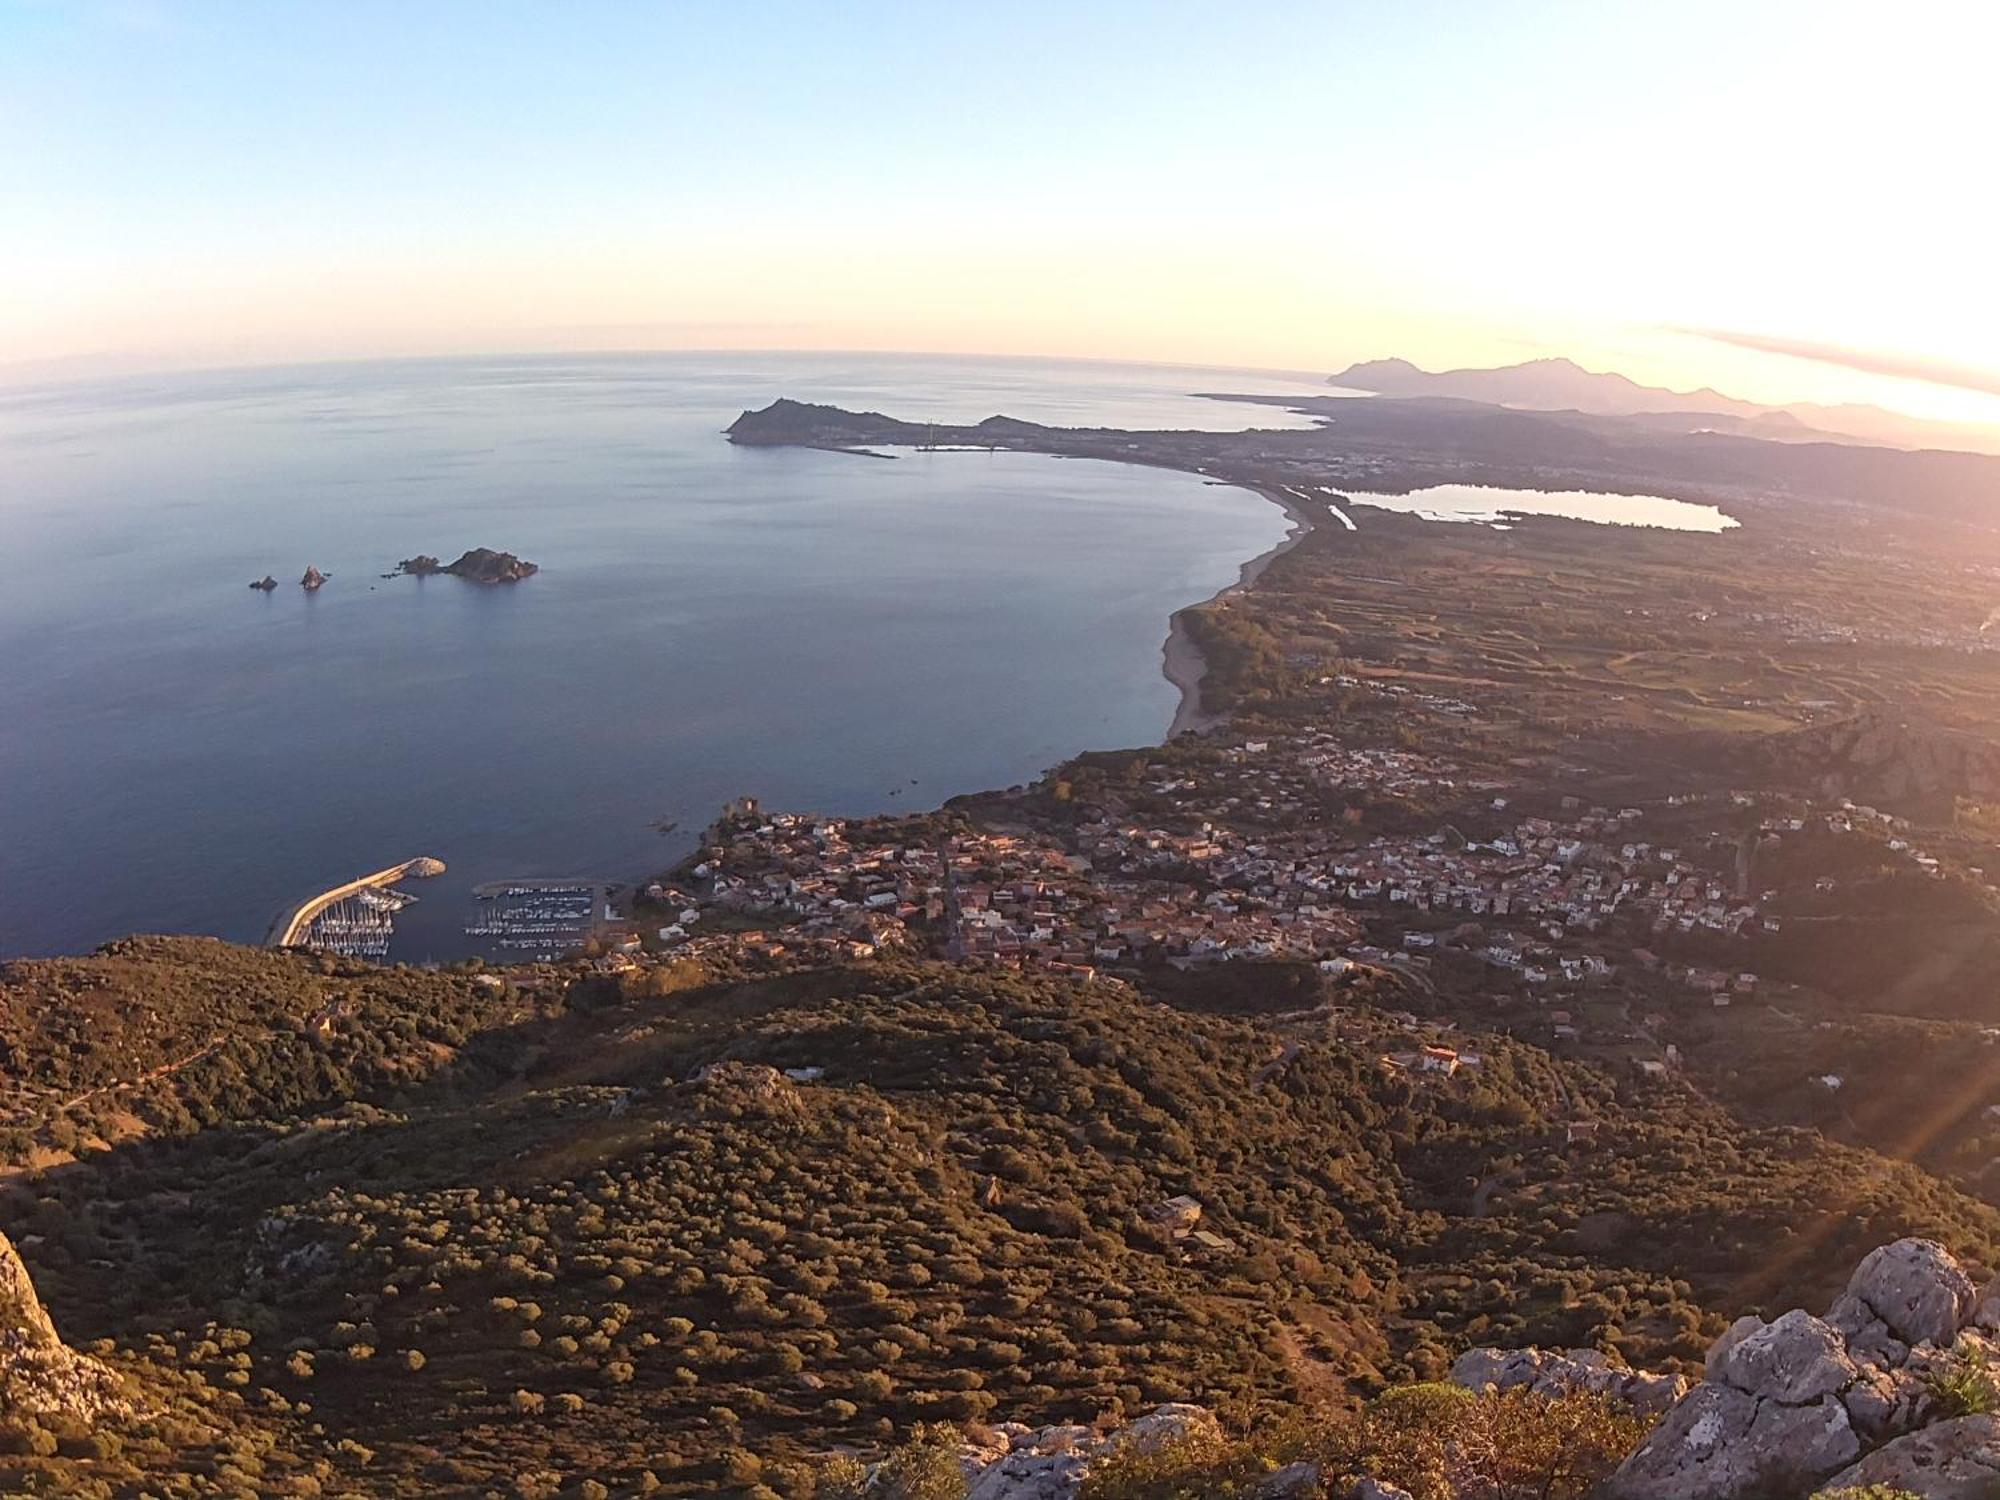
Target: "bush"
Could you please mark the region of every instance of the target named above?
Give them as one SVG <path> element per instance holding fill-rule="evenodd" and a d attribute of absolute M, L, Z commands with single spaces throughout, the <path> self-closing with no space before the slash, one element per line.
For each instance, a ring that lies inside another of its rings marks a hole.
<path fill-rule="evenodd" d="M 1926 1384 L 1945 1418 L 1990 1413 L 2000 1408 L 2000 1388 L 1986 1350 L 1973 1346 L 1963 1346 L 1954 1350 L 1948 1363 L 1927 1375 Z"/>
<path fill-rule="evenodd" d="M 968 1491 L 964 1471 L 959 1459 L 960 1436 L 952 1426 L 940 1423 L 919 1425 L 904 1444 L 892 1451 L 884 1460 L 867 1492 L 871 1500 L 963 1500 Z"/>

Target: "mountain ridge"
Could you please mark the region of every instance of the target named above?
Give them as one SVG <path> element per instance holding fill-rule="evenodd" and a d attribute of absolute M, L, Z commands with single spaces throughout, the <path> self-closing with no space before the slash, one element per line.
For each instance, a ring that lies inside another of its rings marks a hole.
<path fill-rule="evenodd" d="M 1502 366 L 1427 371 L 1408 360 L 1395 357 L 1357 362 L 1327 379 L 1329 384 L 1388 396 L 1457 398 L 1519 410 L 1572 411 L 1601 416 L 1654 417 L 1663 415 L 1728 417 L 1763 435 L 1776 437 L 1788 430 L 1795 439 L 1843 439 L 1908 448 L 1972 445 L 1985 452 L 2000 451 L 2000 434 L 1977 426 L 1931 422 L 1870 405 L 1800 402 L 1770 405 L 1730 396 L 1706 386 L 1685 392 L 1643 384 L 1615 371 L 1591 371 L 1570 358 L 1555 356 Z"/>

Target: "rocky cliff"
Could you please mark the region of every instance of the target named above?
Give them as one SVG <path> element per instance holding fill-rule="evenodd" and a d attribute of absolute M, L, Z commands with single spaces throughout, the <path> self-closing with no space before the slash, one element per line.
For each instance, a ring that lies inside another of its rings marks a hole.
<path fill-rule="evenodd" d="M 118 1377 L 100 1362 L 72 1351 L 61 1341 L 13 1244 L 0 1234 L 0 1417 L 61 1417 L 86 1422 L 131 1414 Z"/>
<path fill-rule="evenodd" d="M 1986 736 L 1905 716 L 1873 712 L 1774 736 L 1762 743 L 1759 769 L 1794 778 L 1826 796 L 1844 796 L 1898 810 L 1917 808 L 1961 796 L 1987 801 L 2000 796 L 2000 750 Z"/>

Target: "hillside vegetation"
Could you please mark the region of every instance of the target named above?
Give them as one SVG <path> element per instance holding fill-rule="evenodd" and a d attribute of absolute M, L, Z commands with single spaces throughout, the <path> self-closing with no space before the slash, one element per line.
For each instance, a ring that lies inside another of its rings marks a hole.
<path fill-rule="evenodd" d="M 1170 1008 L 1119 985 L 991 976 L 925 963 L 867 962 L 628 999 L 583 980 L 533 1000 L 458 976 L 374 971 L 200 944 L 138 944 L 96 958 L 10 969 L 15 997 L 57 980 L 95 998 L 104 1042 L 170 1055 L 236 984 L 260 982 L 258 1005 L 296 1018 L 333 985 L 374 1022 L 343 1031 L 245 1026 L 227 1085 L 138 1090 L 162 1127 L 12 1179 L 3 1214 L 61 1327 L 146 1384 L 205 1390 L 266 1450 L 332 1466 L 311 1482 L 373 1494 L 506 1493 L 521 1475 L 684 1490 L 812 1488 L 808 1454 L 841 1444 L 877 1448 L 923 1421 L 1086 1419 L 1194 1398 L 1243 1423 L 1301 1403 L 1341 1405 L 1397 1382 L 1437 1377 L 1466 1343 L 1595 1343 L 1653 1365 L 1693 1362 L 1729 1315 L 1903 1232 L 1934 1233 L 1974 1260 L 1993 1261 L 2000 1215 L 1905 1166 L 1827 1144 L 1810 1131 L 1750 1131 L 1672 1085 L 1635 1086 L 1496 1037 L 1478 1074 L 1425 1082 L 1383 1071 L 1370 1047 L 1296 1034 L 1287 1052 L 1274 1023 Z M 1176 1239 L 1146 1211 L 1180 1194 L 1197 1200 L 1215 1248 Z M 81 1081 L 75 1049 L 51 1051 L 47 1088 Z M 1565 1145 L 1563 1122 L 1587 1111 L 1600 1125 L 1590 1145 Z"/>

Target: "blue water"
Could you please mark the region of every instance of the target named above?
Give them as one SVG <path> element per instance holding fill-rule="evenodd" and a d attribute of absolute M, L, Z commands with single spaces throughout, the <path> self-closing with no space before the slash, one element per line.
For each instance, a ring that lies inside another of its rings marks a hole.
<path fill-rule="evenodd" d="M 857 356 L 626 355 L 374 363 L 158 377 L 0 394 L 0 954 L 79 951 L 129 931 L 192 931 L 258 941 L 277 908 L 349 877 L 424 853 L 451 866 L 399 923 L 397 957 L 462 953 L 473 883 L 521 877 L 634 878 L 670 862 L 730 796 L 837 813 L 931 807 L 954 793 L 1019 783 L 1078 750 L 1156 741 L 1177 704 L 1159 661 L 1170 612 L 1219 589 L 1285 532 L 1280 511 L 1249 493 L 1154 469 L 1014 454 L 908 453 L 893 460 L 729 446 L 718 433 L 740 410 L 783 394 L 948 421 L 1004 413 L 1057 423 L 1209 428 L 1296 425 L 1305 419 L 1188 398 L 1200 388 L 1311 393 L 1311 384 L 1207 370 Z M 378 576 L 406 555 L 508 549 L 543 565 L 541 575 L 511 588 Z M 295 585 L 308 562 L 332 576 L 316 596 Z M 268 597 L 245 586 L 268 571 L 282 586 Z"/>

